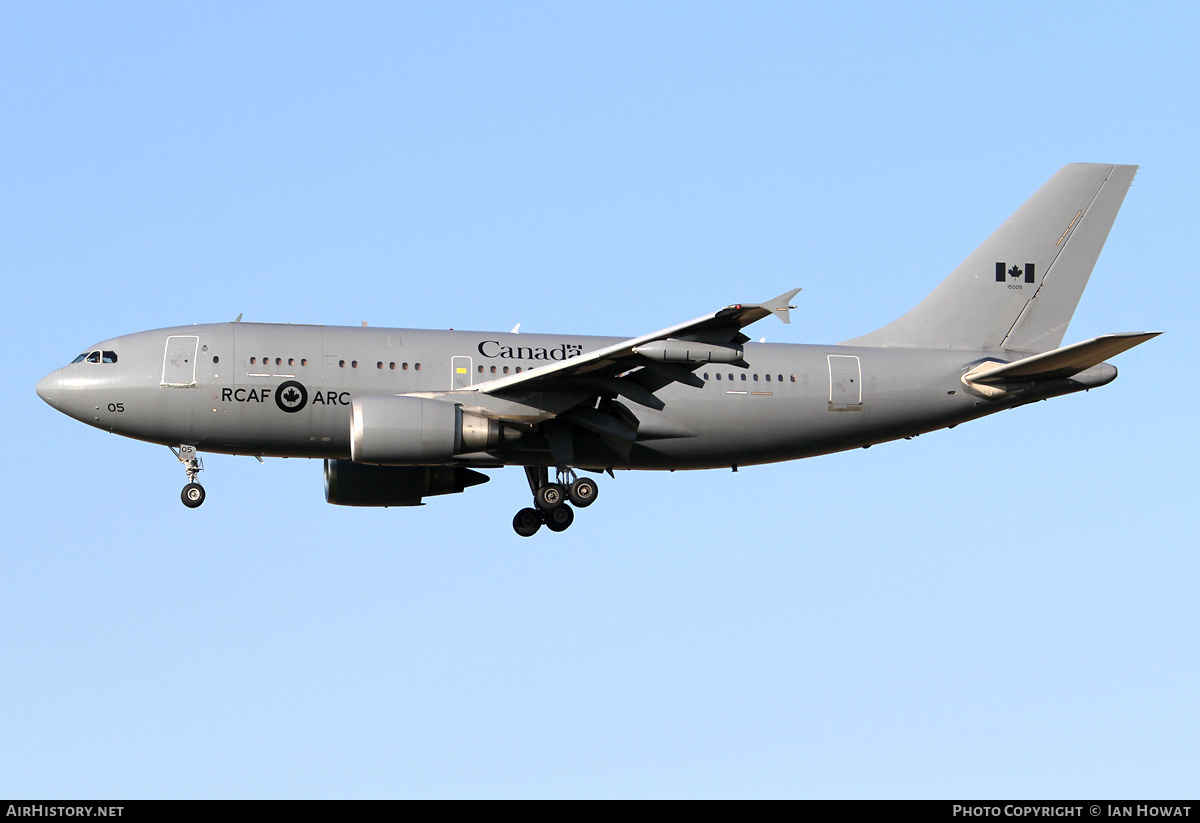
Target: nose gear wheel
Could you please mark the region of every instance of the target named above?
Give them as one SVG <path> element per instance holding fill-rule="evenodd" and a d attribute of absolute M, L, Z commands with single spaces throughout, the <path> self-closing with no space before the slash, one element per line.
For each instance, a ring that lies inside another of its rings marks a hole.
<path fill-rule="evenodd" d="M 202 486 L 197 483 L 189 483 L 183 489 L 181 493 L 181 499 L 184 505 L 190 508 L 197 508 L 204 502 L 205 496 L 205 492 Z"/>

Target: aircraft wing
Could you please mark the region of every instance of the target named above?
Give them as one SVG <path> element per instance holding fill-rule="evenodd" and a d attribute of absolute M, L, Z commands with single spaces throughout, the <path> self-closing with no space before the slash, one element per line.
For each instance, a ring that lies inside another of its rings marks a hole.
<path fill-rule="evenodd" d="M 795 289 L 764 303 L 732 305 L 696 319 L 592 351 L 573 358 L 476 385 L 476 390 L 490 395 L 587 389 L 618 394 L 643 405 L 660 410 L 664 405 L 652 392 L 671 382 L 681 382 L 699 387 L 703 382 L 691 372 L 703 363 L 714 362 L 741 364 L 741 344 L 750 340 L 739 330 L 773 313 L 786 323 L 790 322 L 790 301 L 801 289 Z"/>

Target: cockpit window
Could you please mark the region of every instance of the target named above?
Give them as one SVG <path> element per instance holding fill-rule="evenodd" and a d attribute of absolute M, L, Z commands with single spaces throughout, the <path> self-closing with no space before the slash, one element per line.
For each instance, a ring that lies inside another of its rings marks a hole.
<path fill-rule="evenodd" d="M 113 351 L 94 351 L 81 354 L 71 361 L 72 365 L 81 362 L 110 364 L 118 361 L 117 354 Z"/>

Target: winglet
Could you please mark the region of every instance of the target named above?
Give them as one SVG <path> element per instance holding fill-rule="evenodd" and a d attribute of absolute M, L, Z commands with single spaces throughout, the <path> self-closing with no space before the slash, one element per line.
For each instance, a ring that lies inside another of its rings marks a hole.
<path fill-rule="evenodd" d="M 758 305 L 779 317 L 780 320 L 786 324 L 790 324 L 790 317 L 789 310 L 797 307 L 789 303 L 802 289 L 798 288 Z"/>

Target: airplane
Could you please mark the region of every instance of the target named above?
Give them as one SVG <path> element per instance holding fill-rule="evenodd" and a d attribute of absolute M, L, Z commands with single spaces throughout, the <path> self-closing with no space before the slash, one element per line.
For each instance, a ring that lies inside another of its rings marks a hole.
<path fill-rule="evenodd" d="M 201 452 L 323 459 L 326 501 L 345 506 L 415 506 L 428 497 L 458 493 L 491 479 L 479 469 L 523 466 L 533 500 L 512 519 L 517 535 L 564 530 L 598 497 L 598 483 L 578 472 L 731 468 L 811 457 L 911 437 L 1044 399 L 1104 386 L 1118 375 L 1106 359 L 1153 338 L 1160 332 L 1107 334 L 1064 347 L 1060 344 L 1138 166 L 1074 163 L 1062 168 L 914 309 L 876 331 L 833 345 L 753 343 L 741 329 L 771 315 L 788 324 L 797 288 L 763 303 L 737 303 L 687 322 L 629 339 L 570 335 L 426 330 L 233 322 L 175 327 L 120 336 L 97 344 L 40 380 L 35 391 L 52 407 L 95 428 L 169 447 L 186 470 L 182 502 L 193 509 L 204 502 Z"/>

